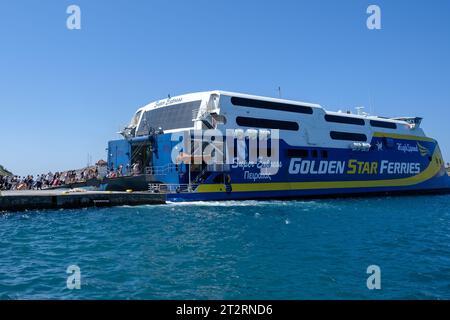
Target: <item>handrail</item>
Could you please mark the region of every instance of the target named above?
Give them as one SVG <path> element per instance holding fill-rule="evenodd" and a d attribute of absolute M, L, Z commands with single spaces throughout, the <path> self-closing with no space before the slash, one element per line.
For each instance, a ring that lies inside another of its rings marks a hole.
<path fill-rule="evenodd" d="M 166 175 L 172 172 L 177 171 L 177 165 L 175 164 L 170 163 L 164 166 L 148 167 L 145 168 L 146 172 L 146 174 L 157 175 Z"/>
<path fill-rule="evenodd" d="M 198 184 L 149 184 L 148 191 L 154 193 L 189 193 L 194 191 L 198 186 Z"/>

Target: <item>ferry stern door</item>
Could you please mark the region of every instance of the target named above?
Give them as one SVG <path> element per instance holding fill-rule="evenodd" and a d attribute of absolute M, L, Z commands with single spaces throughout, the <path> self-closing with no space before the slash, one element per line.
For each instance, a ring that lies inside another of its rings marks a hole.
<path fill-rule="evenodd" d="M 152 165 L 153 159 L 152 161 L 153 156 L 152 147 L 151 143 L 148 141 L 144 141 L 146 142 L 133 143 L 131 147 L 131 152 L 130 161 L 131 167 L 130 169 L 134 175 L 141 174 L 145 174 L 151 171 Z M 137 171 L 133 173 L 133 169 Z"/>

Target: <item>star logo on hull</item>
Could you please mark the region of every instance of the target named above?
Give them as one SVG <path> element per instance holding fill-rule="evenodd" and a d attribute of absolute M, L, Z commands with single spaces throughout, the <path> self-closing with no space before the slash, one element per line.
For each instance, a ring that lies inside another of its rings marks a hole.
<path fill-rule="evenodd" d="M 378 151 L 383 151 L 383 144 L 381 141 L 377 143 L 376 144 Z"/>

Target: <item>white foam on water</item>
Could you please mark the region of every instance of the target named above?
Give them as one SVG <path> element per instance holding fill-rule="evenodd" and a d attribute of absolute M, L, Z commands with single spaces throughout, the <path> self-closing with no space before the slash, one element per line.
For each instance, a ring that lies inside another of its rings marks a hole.
<path fill-rule="evenodd" d="M 265 205 L 270 204 L 275 204 L 275 202 L 270 202 L 264 201 L 266 202 L 259 201 L 247 200 L 245 201 L 204 201 L 182 202 L 167 202 L 167 205 L 172 206 L 190 206 L 213 207 L 241 207 L 252 206 L 252 207 Z"/>
<path fill-rule="evenodd" d="M 155 207 L 162 209 L 166 209 L 171 212 L 175 212 L 177 208 L 182 209 L 188 209 L 203 208 L 212 211 L 215 207 L 222 212 L 233 213 L 233 208 L 241 208 L 245 207 L 270 209 L 278 210 L 283 208 L 288 211 L 292 209 L 293 214 L 302 212 L 306 213 L 314 213 L 318 211 L 326 210 L 326 211 L 338 209 L 340 204 L 332 204 L 334 202 L 317 200 L 318 201 L 308 200 L 226 200 L 224 201 L 195 201 L 177 202 L 169 201 L 165 204 L 147 205 L 137 206 L 139 207 L 151 209 L 155 209 Z M 254 214 L 257 219 L 262 215 L 259 211 L 258 214 Z M 123 206 L 124 208 L 128 208 L 128 206 Z"/>
<path fill-rule="evenodd" d="M 332 209 L 336 207 L 339 208 L 338 204 L 334 205 L 332 202 L 326 201 L 325 202 L 319 201 L 304 201 L 288 200 L 284 201 L 280 200 L 275 200 L 271 201 L 265 200 L 260 201 L 256 200 L 230 200 L 228 201 L 212 201 L 172 202 L 168 201 L 166 206 L 173 207 L 237 207 L 282 207 L 287 207 L 292 206 L 303 211 L 313 211 L 319 209 Z"/>

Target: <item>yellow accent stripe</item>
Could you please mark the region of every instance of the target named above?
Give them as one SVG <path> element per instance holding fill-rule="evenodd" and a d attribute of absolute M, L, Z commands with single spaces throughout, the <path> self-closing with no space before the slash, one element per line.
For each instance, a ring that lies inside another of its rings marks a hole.
<path fill-rule="evenodd" d="M 348 181 L 316 182 L 290 182 L 268 183 L 256 183 L 232 184 L 232 188 L 233 192 L 264 191 L 303 190 L 324 189 L 366 188 L 381 187 L 394 187 L 409 186 L 421 183 L 432 178 L 441 171 L 441 167 L 435 160 L 440 157 L 440 153 L 437 147 L 429 166 L 425 170 L 418 175 L 406 178 L 383 180 Z M 223 184 L 205 184 L 200 186 L 195 190 L 198 192 L 223 192 L 225 188 Z"/>
<path fill-rule="evenodd" d="M 389 138 L 407 140 L 425 141 L 428 142 L 435 142 L 435 140 L 431 138 L 419 136 L 407 135 L 397 134 L 393 134 L 381 132 L 375 132 L 373 136 L 379 138 Z"/>
<path fill-rule="evenodd" d="M 423 146 L 419 143 L 417 142 L 418 147 L 421 155 L 425 157 L 426 156 L 429 154 L 429 150 Z"/>

